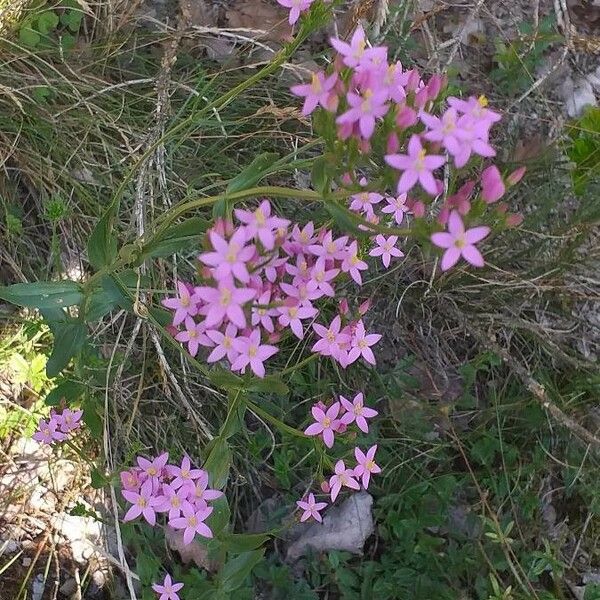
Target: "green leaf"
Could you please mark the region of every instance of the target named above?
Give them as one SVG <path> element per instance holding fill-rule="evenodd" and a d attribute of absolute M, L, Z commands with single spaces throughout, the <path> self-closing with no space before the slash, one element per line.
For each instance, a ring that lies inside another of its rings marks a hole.
<path fill-rule="evenodd" d="M 90 476 L 91 480 L 91 484 L 93 488 L 98 489 L 105 487 L 109 483 L 109 479 L 97 468 L 91 470 Z"/>
<path fill-rule="evenodd" d="M 231 515 L 228 502 L 225 495 L 210 503 L 213 508 L 213 510 L 211 514 L 207 520 L 207 524 L 213 532 L 214 537 L 219 537 L 223 534 L 229 523 L 230 517 Z M 209 541 L 214 543 L 214 539 Z"/>
<path fill-rule="evenodd" d="M 257 184 L 263 177 L 267 175 L 270 169 L 279 157 L 278 154 L 267 152 L 257 155 L 252 162 L 236 176 L 230 181 L 226 189 L 226 193 L 232 193 L 250 188 Z"/>
<path fill-rule="evenodd" d="M 46 364 L 46 373 L 48 377 L 55 377 L 65 368 L 73 357 L 80 352 L 86 340 L 87 333 L 87 329 L 84 323 L 79 321 L 72 321 L 70 322 L 60 323 L 56 324 L 53 331 L 54 335 L 53 347 L 52 352 Z"/>
<path fill-rule="evenodd" d="M 55 30 L 59 23 L 59 18 L 57 14 L 51 10 L 46 11 L 37 16 L 37 29 L 40 33 L 44 35 L 48 35 L 50 31 Z"/>
<path fill-rule="evenodd" d="M 228 479 L 231 460 L 231 454 L 229 445 L 226 439 L 218 437 L 211 441 L 211 448 L 208 457 L 205 462 L 204 469 L 208 471 L 211 485 L 215 488 L 222 489 L 225 485 Z"/>
<path fill-rule="evenodd" d="M 118 306 L 128 311 L 131 306 L 131 301 L 121 286 L 115 281 L 114 277 L 108 275 L 102 278 L 100 287 L 96 288 L 92 291 L 88 302 L 85 317 L 85 321 L 92 322 L 99 320 L 105 315 Z M 134 270 L 129 269 L 115 275 L 125 287 L 131 289 L 136 289 L 138 284 L 138 275 Z M 140 286 L 150 282 L 140 281 Z"/>
<path fill-rule="evenodd" d="M 99 269 L 112 263 L 115 259 L 117 255 L 117 240 L 114 231 L 114 225 L 117 209 L 117 204 L 111 202 L 111 204 L 100 219 L 93 230 L 87 245 L 88 258 L 90 263 L 95 269 Z"/>
<path fill-rule="evenodd" d="M 102 419 L 98 411 L 98 403 L 93 396 L 86 396 L 83 401 L 81 407 L 83 410 L 83 420 L 89 429 L 92 436 L 97 439 L 101 438 L 103 434 L 103 424 Z"/>
<path fill-rule="evenodd" d="M 57 386 L 46 395 L 44 402 L 47 406 L 58 406 L 64 400 L 67 405 L 70 405 L 77 400 L 78 400 L 84 391 L 84 387 L 81 383 L 71 380 L 67 380 Z"/>
<path fill-rule="evenodd" d="M 270 535 L 266 533 L 252 534 L 242 534 L 230 533 L 222 537 L 223 542 L 227 545 L 228 551 L 233 553 L 246 552 L 257 549 L 270 539 Z"/>
<path fill-rule="evenodd" d="M 254 567 L 262 560 L 265 550 L 261 549 L 243 553 L 227 561 L 220 572 L 219 577 L 222 589 L 226 592 L 232 592 L 242 586 Z"/>
<path fill-rule="evenodd" d="M 229 404 L 227 417 L 220 430 L 220 438 L 228 439 L 240 431 L 244 423 L 244 417 L 246 409 L 245 398 L 243 392 L 239 391 L 230 391 L 229 396 Z"/>
<path fill-rule="evenodd" d="M 39 44 L 41 40 L 41 36 L 33 29 L 29 26 L 22 26 L 19 31 L 19 39 L 21 43 L 29 47 L 34 48 Z"/>
<path fill-rule="evenodd" d="M 285 396 L 289 394 L 289 388 L 281 379 L 275 376 L 267 376 L 261 379 L 257 378 L 250 379 L 246 386 L 249 391 L 272 393 L 282 396 Z"/>
<path fill-rule="evenodd" d="M 329 190 L 329 178 L 327 172 L 327 160 L 324 156 L 320 156 L 314 159 L 311 174 L 312 185 L 314 189 L 322 194 Z"/>
<path fill-rule="evenodd" d="M 82 12 L 79 10 L 67 10 L 62 13 L 60 19 L 61 23 L 70 29 L 72 33 L 77 33 L 80 27 L 82 20 Z"/>
<path fill-rule="evenodd" d="M 60 36 L 60 44 L 63 50 L 63 51 L 67 52 L 71 50 L 75 47 L 76 43 L 76 38 L 72 35 L 68 34 L 64 34 Z"/>
<path fill-rule="evenodd" d="M 200 217 L 194 217 L 170 227 L 157 239 L 143 248 L 143 256 L 156 257 L 168 256 L 189 248 L 190 249 L 199 246 L 202 238 L 209 226 L 209 222 L 205 219 Z"/>
<path fill-rule="evenodd" d="M 80 285 L 72 281 L 61 281 L 57 282 L 44 282 L 22 283 L 4 287 L 0 287 L 0 299 L 22 306 L 30 308 L 46 309 L 66 307 L 79 304 L 83 298 Z"/>
<path fill-rule="evenodd" d="M 155 319 L 160 326 L 166 327 L 172 323 L 173 318 L 173 314 L 167 310 L 159 307 L 150 307 L 149 312 L 153 319 Z"/>
<path fill-rule="evenodd" d="M 363 236 L 365 234 L 358 227 L 353 213 L 336 202 L 330 200 L 324 202 L 325 207 L 340 230 Z"/>
<path fill-rule="evenodd" d="M 244 380 L 238 376 L 229 371 L 223 369 L 217 368 L 210 372 L 209 377 L 210 381 L 216 386 L 228 390 L 239 390 L 244 388 Z"/>

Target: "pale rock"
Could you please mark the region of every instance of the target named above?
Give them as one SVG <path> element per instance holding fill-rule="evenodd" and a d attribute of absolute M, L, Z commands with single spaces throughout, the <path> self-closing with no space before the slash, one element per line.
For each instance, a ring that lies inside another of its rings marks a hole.
<path fill-rule="evenodd" d="M 356 554 L 362 554 L 364 543 L 374 530 L 374 523 L 372 515 L 373 497 L 365 491 L 357 493 L 353 493 L 338 506 L 331 507 L 324 516 L 322 524 L 317 522 L 301 524 L 297 527 L 302 532 L 297 540 L 289 546 L 287 553 L 287 561 L 295 561 L 310 549 L 315 551 L 338 550 L 346 551 Z"/>
<path fill-rule="evenodd" d="M 42 573 L 35 576 L 32 585 L 31 596 L 32 600 L 41 600 L 45 589 L 45 579 Z"/>
<path fill-rule="evenodd" d="M 584 113 L 586 106 L 597 106 L 597 101 L 591 84 L 587 79 L 581 78 L 574 82 L 571 77 L 567 77 L 563 83 L 561 89 L 562 96 L 565 103 L 566 110 L 569 117 L 574 118 L 580 117 Z"/>

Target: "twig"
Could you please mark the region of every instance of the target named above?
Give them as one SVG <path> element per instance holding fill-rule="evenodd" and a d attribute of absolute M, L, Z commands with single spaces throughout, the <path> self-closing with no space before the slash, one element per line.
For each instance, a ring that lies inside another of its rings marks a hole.
<path fill-rule="evenodd" d="M 468 329 L 486 346 L 496 354 L 501 357 L 511 370 L 515 373 L 544 409 L 548 411 L 554 420 L 566 428 L 572 433 L 589 444 L 600 452 L 600 440 L 588 430 L 566 414 L 551 400 L 545 390 L 544 386 L 537 381 L 529 372 L 526 368 L 520 365 L 510 354 L 506 349 L 502 347 L 495 341 L 486 336 L 471 324 Z"/>

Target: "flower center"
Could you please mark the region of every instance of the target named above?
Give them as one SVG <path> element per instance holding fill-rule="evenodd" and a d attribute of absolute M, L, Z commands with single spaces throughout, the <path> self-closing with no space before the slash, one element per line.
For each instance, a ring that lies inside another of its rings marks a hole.
<path fill-rule="evenodd" d="M 266 218 L 264 214 L 260 208 L 255 211 L 255 217 L 257 225 L 261 227 L 265 226 L 266 222 Z"/>
<path fill-rule="evenodd" d="M 372 110 L 372 97 L 373 93 L 372 90 L 368 89 L 369 90 L 366 90 L 363 96 L 363 100 L 361 106 L 361 108 L 362 112 L 366 113 L 370 113 Z"/>
<path fill-rule="evenodd" d="M 221 306 L 228 306 L 230 303 L 232 298 L 232 294 L 231 290 L 225 288 L 221 290 L 221 294 L 220 301 Z"/>
<path fill-rule="evenodd" d="M 188 525 L 191 527 L 196 527 L 197 525 L 197 519 L 195 515 L 191 515 L 193 516 L 188 517 L 187 522 L 188 520 Z"/>
<path fill-rule="evenodd" d="M 193 339 L 197 337 L 197 331 L 195 329 L 191 329 L 190 331 L 189 329 L 189 335 L 191 339 Z"/>
<path fill-rule="evenodd" d="M 315 280 L 319 283 L 323 282 L 324 278 L 324 273 L 323 271 L 319 271 L 315 276 Z"/>
<path fill-rule="evenodd" d="M 290 307 L 288 311 L 290 317 L 294 318 L 296 317 L 298 312 L 298 308 L 296 307 Z"/>
<path fill-rule="evenodd" d="M 360 261 L 360 260 L 356 254 L 350 257 L 350 264 L 353 266 L 357 265 Z"/>
<path fill-rule="evenodd" d="M 181 504 L 181 501 L 179 497 L 177 496 L 173 496 L 171 499 L 171 506 L 175 508 L 179 508 Z"/>
<path fill-rule="evenodd" d="M 370 460 L 367 460 L 365 464 L 365 467 L 370 471 L 374 468 L 375 464 L 374 461 Z"/>
<path fill-rule="evenodd" d="M 336 337 L 334 332 L 330 330 L 328 330 L 326 337 L 327 341 L 331 343 L 332 343 L 335 341 L 335 337 Z"/>
<path fill-rule="evenodd" d="M 189 307 L 191 303 L 190 298 L 189 296 L 185 295 L 186 296 L 182 296 L 180 301 L 182 306 L 182 307 L 186 308 Z"/>
<path fill-rule="evenodd" d="M 326 248 L 328 253 L 332 254 L 336 252 L 337 248 L 335 243 L 333 242 L 329 242 Z"/>
<path fill-rule="evenodd" d="M 151 476 L 156 476 L 157 474 L 157 469 L 153 466 L 152 466 L 147 469 L 147 474 Z"/>
<path fill-rule="evenodd" d="M 358 347 L 362 349 L 366 348 L 368 346 L 366 340 L 362 339 L 358 341 Z"/>
<path fill-rule="evenodd" d="M 311 86 L 313 94 L 320 94 L 322 91 L 322 86 L 320 81 L 316 74 L 313 73 L 311 82 Z"/>
<path fill-rule="evenodd" d="M 257 354 L 258 353 L 258 349 L 256 345 L 250 345 L 248 349 L 248 355 L 250 358 L 254 358 Z"/>
<path fill-rule="evenodd" d="M 231 264 L 235 263 L 237 259 L 237 255 L 239 251 L 239 247 L 235 244 L 230 244 L 230 245 L 227 252 L 225 257 L 227 262 L 231 263 Z"/>
<path fill-rule="evenodd" d="M 356 48 L 354 52 L 354 57 L 358 59 L 360 59 L 362 56 L 364 52 L 366 47 L 366 43 L 364 40 L 360 40 L 358 43 Z"/>
<path fill-rule="evenodd" d="M 189 478 L 190 474 L 190 471 L 187 469 L 182 469 L 181 472 L 181 477 L 185 479 Z"/>
<path fill-rule="evenodd" d="M 464 236 L 461 236 L 455 240 L 455 246 L 460 249 L 464 248 L 467 244 L 465 239 Z"/>
<path fill-rule="evenodd" d="M 363 409 L 363 405 L 362 404 L 358 404 L 356 405 L 355 405 L 353 410 L 354 414 L 358 416 L 361 415 Z M 363 341 L 364 343 L 364 340 Z"/>
<path fill-rule="evenodd" d="M 231 349 L 232 345 L 232 338 L 227 336 L 225 336 L 223 340 L 222 344 L 225 349 Z"/>
<path fill-rule="evenodd" d="M 348 479 L 345 473 L 342 473 L 339 477 L 340 482 L 347 487 Z"/>
<path fill-rule="evenodd" d="M 329 428 L 331 424 L 331 419 L 327 417 L 326 416 L 323 420 L 322 424 L 325 428 Z"/>
<path fill-rule="evenodd" d="M 147 500 L 144 498 L 142 497 L 138 499 L 138 505 L 139 507 L 144 508 L 147 506 Z"/>
<path fill-rule="evenodd" d="M 484 95 L 480 95 L 477 101 L 480 107 L 484 108 L 488 106 L 488 100 L 486 96 Z"/>
<path fill-rule="evenodd" d="M 299 236 L 301 242 L 307 243 L 309 240 L 308 234 L 306 232 L 302 231 Z"/>

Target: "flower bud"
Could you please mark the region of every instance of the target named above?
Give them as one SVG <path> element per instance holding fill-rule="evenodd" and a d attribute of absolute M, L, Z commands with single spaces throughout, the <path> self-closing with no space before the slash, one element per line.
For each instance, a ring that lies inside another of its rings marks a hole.
<path fill-rule="evenodd" d="M 517 169 L 510 174 L 507 178 L 507 183 L 512 186 L 517 184 L 521 180 L 525 174 L 527 169 L 523 166 Z"/>

